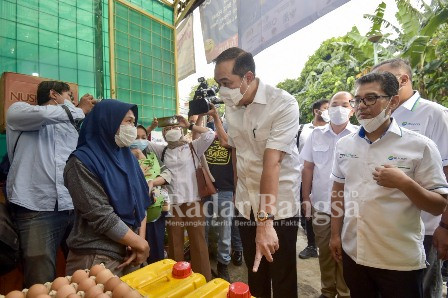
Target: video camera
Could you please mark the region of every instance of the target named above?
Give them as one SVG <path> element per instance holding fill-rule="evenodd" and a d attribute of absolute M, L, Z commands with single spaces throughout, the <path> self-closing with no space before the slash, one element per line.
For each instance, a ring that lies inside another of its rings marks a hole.
<path fill-rule="evenodd" d="M 188 115 L 190 116 L 194 115 L 198 115 L 207 113 L 210 109 L 210 104 L 223 104 L 223 101 L 219 99 L 216 95 L 219 89 L 216 85 L 211 86 L 210 87 L 204 77 L 199 77 L 198 82 L 200 83 L 195 92 L 193 99 L 189 103 L 189 110 Z"/>

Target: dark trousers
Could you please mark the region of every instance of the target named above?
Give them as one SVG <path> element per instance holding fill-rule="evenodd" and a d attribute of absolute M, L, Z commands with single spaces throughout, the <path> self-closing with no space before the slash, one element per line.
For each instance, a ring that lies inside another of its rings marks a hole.
<path fill-rule="evenodd" d="M 401 271 L 381 269 L 360 265 L 355 262 L 343 251 L 343 273 L 346 283 L 350 290 L 350 294 L 352 298 L 401 298 L 423 298 L 423 289 L 422 285 L 423 279 L 423 269 L 410 271 Z"/>
<path fill-rule="evenodd" d="M 160 218 L 153 222 L 146 223 L 146 239 L 148 242 L 150 248 L 150 252 L 149 256 L 147 260 L 148 264 L 150 264 L 161 260 L 165 258 L 164 255 L 164 250 L 165 228 L 165 221 L 166 223 L 165 216 L 166 212 L 162 212 Z"/>
<path fill-rule="evenodd" d="M 234 212 L 234 216 L 232 219 L 231 238 L 231 243 L 232 251 L 243 251 L 243 248 L 241 239 L 239 231 L 238 226 L 236 226 L 236 221 L 239 216 L 241 216 L 238 210 L 235 207 Z"/>
<path fill-rule="evenodd" d="M 64 244 L 73 226 L 74 218 L 74 210 L 62 211 L 33 211 L 11 203 L 12 211 L 12 217 L 17 227 L 21 246 L 22 260 L 24 267 L 24 286 L 28 288 L 37 283 L 44 283 L 56 279 L 56 261 L 57 251 L 60 245 Z"/>
<path fill-rule="evenodd" d="M 437 298 L 442 297 L 442 287 L 443 283 L 441 271 L 442 263 L 437 256 L 437 251 L 433 244 L 433 235 L 425 235 L 424 240 L 424 247 L 426 256 L 427 266 L 424 270 L 423 285 L 423 292 L 425 298 Z"/>
<path fill-rule="evenodd" d="M 250 221 L 241 216 L 236 219 L 236 224 L 238 225 L 243 246 L 243 253 L 246 265 L 248 269 L 248 281 L 250 289 L 252 295 L 258 297 L 271 297 L 271 280 L 274 297 L 298 297 L 297 288 L 296 242 L 298 226 L 300 223 L 299 218 L 294 217 L 282 220 L 275 220 L 274 225 L 279 241 L 279 248 L 273 256 L 274 261 L 270 264 L 264 256 L 256 273 L 252 272 L 256 250 L 255 238 L 256 234 L 256 223 L 252 212 Z"/>
<path fill-rule="evenodd" d="M 300 192 L 300 201 L 301 205 L 300 212 L 301 216 L 300 221 L 301 225 L 305 231 L 306 232 L 307 242 L 307 246 L 316 246 L 315 240 L 315 236 L 312 223 L 312 220 L 307 220 L 303 211 L 303 199 L 301 189 L 302 189 L 302 185 L 301 183 Z"/>
<path fill-rule="evenodd" d="M 312 221 L 311 219 L 309 220 L 305 220 L 305 228 L 307 240 L 307 246 L 316 246 L 314 230 L 313 229 Z"/>

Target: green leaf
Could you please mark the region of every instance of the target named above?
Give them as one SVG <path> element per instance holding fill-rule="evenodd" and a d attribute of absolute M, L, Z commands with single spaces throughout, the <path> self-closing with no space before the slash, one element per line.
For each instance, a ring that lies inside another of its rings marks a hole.
<path fill-rule="evenodd" d="M 441 24 L 448 23 L 448 8 L 443 8 L 442 10 L 432 17 L 431 18 L 427 24 L 422 28 L 420 34 L 423 35 L 429 36 L 433 35 L 436 30 L 438 29 Z"/>
<path fill-rule="evenodd" d="M 428 63 L 423 67 L 422 71 L 424 71 L 426 73 L 432 73 L 436 71 L 443 63 L 443 62 L 444 61 L 436 59 L 438 60 L 433 60 Z"/>
<path fill-rule="evenodd" d="M 411 65 L 411 67 L 415 67 L 419 66 L 423 62 L 425 49 L 430 38 L 427 36 L 414 36 L 410 41 L 404 50 L 402 56 L 404 57 L 408 57 Z"/>
<path fill-rule="evenodd" d="M 384 13 L 386 8 L 386 4 L 383 2 L 381 2 L 376 9 L 375 14 L 375 16 L 372 21 L 373 21 L 372 26 L 370 30 L 367 34 L 368 37 L 376 35 L 381 34 L 381 27 L 383 22 L 382 22 L 384 15 Z"/>
<path fill-rule="evenodd" d="M 401 32 L 399 27 L 397 27 L 393 24 L 387 20 L 383 18 L 380 18 L 375 15 L 368 14 L 364 14 L 363 17 L 373 22 L 380 21 L 383 26 L 384 24 L 384 28 L 389 28 L 393 30 L 396 34 L 400 34 Z M 369 36 L 369 33 L 366 35 Z"/>
<path fill-rule="evenodd" d="M 403 30 L 403 34 L 402 38 L 407 41 L 411 39 L 413 36 L 417 35 L 420 28 L 421 19 L 422 17 L 420 12 L 416 9 L 406 0 L 395 0 L 398 8 L 398 12 L 396 13 L 396 17 L 400 24 Z"/>

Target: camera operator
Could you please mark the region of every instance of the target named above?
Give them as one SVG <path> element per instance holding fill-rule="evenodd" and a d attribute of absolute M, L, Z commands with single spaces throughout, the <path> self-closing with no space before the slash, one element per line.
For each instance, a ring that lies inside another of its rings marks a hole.
<path fill-rule="evenodd" d="M 214 105 L 210 103 L 210 111 L 205 115 L 212 118 L 213 122 L 207 120 L 207 128 L 213 124 L 215 132 L 215 139 L 204 154 L 210 171 L 215 180 L 214 185 L 218 192 L 205 200 L 212 202 L 207 204 L 207 208 L 206 220 L 207 224 L 206 229 L 206 237 L 208 240 L 208 231 L 213 222 L 212 219 L 216 213 L 216 224 L 218 232 L 217 271 L 218 277 L 230 282 L 230 278 L 227 267 L 231 260 L 231 241 L 232 223 L 234 207 L 233 198 L 234 182 L 231 147 L 227 143 L 228 137 L 222 122 Z M 199 115 L 195 125 L 202 125 L 203 115 Z M 197 138 L 198 134 L 194 134 L 193 139 Z"/>

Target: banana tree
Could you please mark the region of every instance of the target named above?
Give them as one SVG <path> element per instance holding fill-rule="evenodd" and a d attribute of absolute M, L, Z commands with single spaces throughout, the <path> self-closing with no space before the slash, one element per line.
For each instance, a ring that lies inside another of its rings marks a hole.
<path fill-rule="evenodd" d="M 366 15 L 364 16 L 372 22 L 372 28 L 368 35 L 376 34 L 383 35 L 380 42 L 389 52 L 392 56 L 396 56 L 408 59 L 415 74 L 414 79 L 415 85 L 423 96 L 435 99 L 439 101 L 445 101 L 448 86 L 447 77 L 443 69 L 447 67 L 446 55 L 443 55 L 444 52 L 439 45 L 447 39 L 446 30 L 441 30 L 446 27 L 448 23 L 448 0 L 435 0 L 430 3 L 421 0 L 417 2 L 417 7 L 407 0 L 395 0 L 398 11 L 395 15 L 400 27 L 395 27 L 392 23 L 384 19 L 384 6 L 382 2 L 378 7 L 375 15 Z M 382 28 L 392 30 L 392 34 L 387 37 L 381 32 Z"/>
<path fill-rule="evenodd" d="M 433 1 L 430 6 L 423 1 L 421 1 L 423 11 L 417 10 L 407 1 L 401 0 L 397 0 L 398 12 L 396 13 L 396 17 L 402 27 L 403 31 L 401 38 L 405 44 L 401 56 L 408 59 L 413 68 L 421 70 L 428 62 L 432 61 L 436 58 L 435 53 L 435 44 L 430 41 L 434 38 L 434 34 L 441 25 L 448 23 L 448 6 L 447 1 Z"/>

